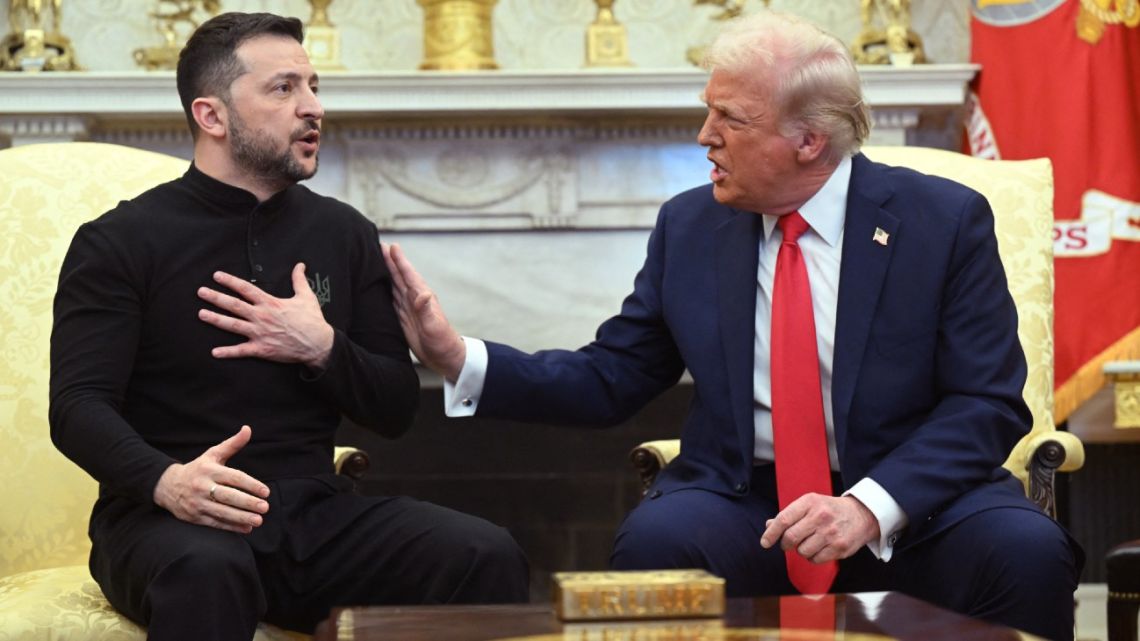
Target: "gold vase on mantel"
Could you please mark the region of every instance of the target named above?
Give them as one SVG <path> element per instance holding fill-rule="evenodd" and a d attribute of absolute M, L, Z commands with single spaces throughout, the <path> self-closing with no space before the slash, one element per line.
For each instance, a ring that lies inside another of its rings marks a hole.
<path fill-rule="evenodd" d="M 498 0 L 416 0 L 424 11 L 424 59 L 419 68 L 423 70 L 491 70 L 499 68 L 494 59 L 492 33 L 492 9 Z"/>

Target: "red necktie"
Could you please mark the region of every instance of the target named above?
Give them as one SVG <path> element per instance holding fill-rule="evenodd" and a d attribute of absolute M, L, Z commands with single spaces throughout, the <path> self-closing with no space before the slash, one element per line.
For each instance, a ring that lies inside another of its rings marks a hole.
<path fill-rule="evenodd" d="M 771 375 L 773 441 L 778 501 L 781 510 L 806 493 L 832 494 L 815 325 L 806 263 L 796 241 L 809 227 L 797 211 L 780 217 L 778 224 L 783 233 L 775 271 L 771 328 Z M 803 594 L 820 594 L 828 591 L 837 573 L 837 562 L 817 564 L 811 562 L 792 549 L 785 552 L 790 581 Z"/>

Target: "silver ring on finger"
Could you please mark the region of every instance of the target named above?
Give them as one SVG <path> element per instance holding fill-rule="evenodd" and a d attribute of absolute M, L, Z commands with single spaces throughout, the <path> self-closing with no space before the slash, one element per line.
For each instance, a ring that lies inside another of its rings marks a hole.
<path fill-rule="evenodd" d="M 211 501 L 217 501 L 216 496 L 215 498 L 215 493 L 219 486 L 217 484 L 213 484 L 209 490 L 208 494 Z"/>

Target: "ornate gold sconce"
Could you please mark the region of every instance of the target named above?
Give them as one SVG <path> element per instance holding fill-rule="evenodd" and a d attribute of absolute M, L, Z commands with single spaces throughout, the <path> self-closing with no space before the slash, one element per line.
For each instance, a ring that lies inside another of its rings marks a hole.
<path fill-rule="evenodd" d="M 10 32 L 0 42 L 0 71 L 73 71 L 83 69 L 77 64 L 72 43 L 61 31 L 62 13 L 62 0 L 9 0 L 9 15 Z M 51 15 L 50 28 L 47 18 L 48 11 Z"/>
<path fill-rule="evenodd" d="M 478 70 L 499 68 L 494 59 L 492 33 L 492 9 L 498 0 L 416 0 L 424 11 L 424 59 L 419 68 L 423 70 Z"/>

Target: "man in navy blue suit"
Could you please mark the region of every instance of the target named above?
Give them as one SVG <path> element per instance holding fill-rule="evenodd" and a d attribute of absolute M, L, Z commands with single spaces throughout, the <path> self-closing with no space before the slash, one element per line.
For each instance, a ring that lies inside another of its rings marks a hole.
<path fill-rule="evenodd" d="M 1001 463 L 1032 422 L 1022 396 L 1027 366 L 1016 334 L 1017 318 L 997 249 L 992 211 L 983 196 L 957 183 L 871 162 L 858 151 L 871 126 L 854 63 L 842 42 L 795 17 L 766 12 L 733 22 L 708 50 L 707 118 L 698 138 L 712 163 L 711 184 L 682 193 L 663 205 L 644 262 L 619 314 L 601 325 L 594 342 L 576 351 L 550 350 L 527 355 L 508 346 L 461 337 L 450 327 L 434 295 L 397 246 L 385 247 L 404 331 L 419 359 L 445 377 L 449 414 L 573 424 L 618 424 L 690 371 L 696 391 L 683 429 L 681 454 L 665 469 L 619 530 L 611 560 L 614 569 L 702 567 L 726 578 L 729 595 L 795 593 L 788 562 L 838 566 L 823 591 L 898 590 L 957 611 L 1056 639 L 1073 638 L 1073 594 L 1083 559 L 1064 530 L 1032 504 Z M 786 223 L 795 217 L 807 223 L 797 242 L 808 276 L 819 380 L 818 407 L 797 406 L 795 417 L 821 412 L 832 488 L 778 500 L 772 388 L 788 384 L 774 369 L 774 289 Z"/>

